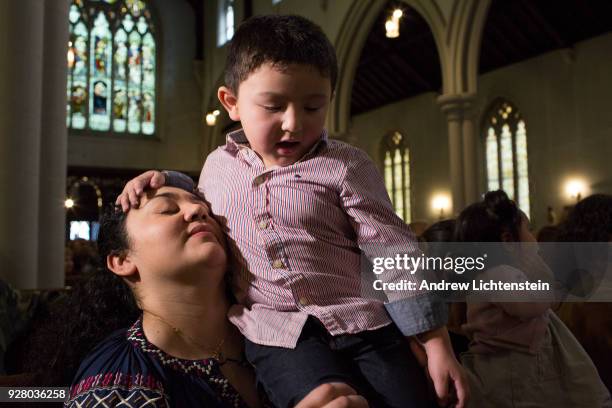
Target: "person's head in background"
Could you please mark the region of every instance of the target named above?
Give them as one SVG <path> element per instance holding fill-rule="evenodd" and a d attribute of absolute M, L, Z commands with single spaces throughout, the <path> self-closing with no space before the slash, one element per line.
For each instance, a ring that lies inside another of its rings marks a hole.
<path fill-rule="evenodd" d="M 408 225 L 410 229 L 419 239 L 422 238 L 422 235 L 429 225 L 426 221 L 413 221 Z"/>
<path fill-rule="evenodd" d="M 436 222 L 424 230 L 421 235 L 423 239 L 427 242 L 450 242 L 453 240 L 456 221 L 457 220 L 451 219 Z"/>
<path fill-rule="evenodd" d="M 557 241 L 559 233 L 559 226 L 549 225 L 543 227 L 538 231 L 537 236 L 537 242 L 553 242 Z"/>
<path fill-rule="evenodd" d="M 612 242 L 612 195 L 602 194 L 594 194 L 578 202 L 569 212 L 566 219 L 559 226 L 559 233 L 557 239 L 559 246 L 556 250 L 552 261 L 553 267 L 558 278 L 568 289 L 572 294 L 585 297 L 590 296 L 600 287 L 602 280 L 610 279 L 609 264 L 610 242 Z"/>
<path fill-rule="evenodd" d="M 225 85 L 219 88 L 217 96 L 233 121 L 240 121 L 250 146 L 262 159 L 266 167 L 291 165 L 297 161 L 312 148 L 322 135 L 326 116 L 336 83 L 338 70 L 334 48 L 319 26 L 303 17 L 291 15 L 266 15 L 251 17 L 239 26 L 229 45 L 225 71 Z"/>
<path fill-rule="evenodd" d="M 419 237 L 421 242 L 422 242 L 426 252 L 429 257 L 441 257 L 443 258 L 449 255 L 452 249 L 450 243 L 453 241 L 456 222 L 454 219 L 449 219 L 436 222 L 424 230 Z"/>
<path fill-rule="evenodd" d="M 560 230 L 558 240 L 566 242 L 607 242 L 612 241 L 612 195 L 604 194 L 595 194 L 579 201 L 569 213 L 566 220 L 560 226 Z"/>
<path fill-rule="evenodd" d="M 98 254 L 95 247 L 95 243 L 82 239 L 77 239 L 69 242 L 68 247 L 71 251 L 73 265 L 73 273 L 76 275 L 90 274 L 97 264 Z"/>
<path fill-rule="evenodd" d="M 461 248 L 462 256 L 479 257 L 487 256 L 485 264 L 487 269 L 504 264 L 520 268 L 523 261 L 528 259 L 524 256 L 528 254 L 534 255 L 538 252 L 537 241 L 531 232 L 528 218 L 508 196 L 503 190 L 488 191 L 482 200 L 466 207 L 457 217 L 455 233 L 455 241 L 464 243 Z M 497 242 L 503 243 L 503 245 L 493 244 Z"/>
<path fill-rule="evenodd" d="M 537 242 L 530 229 L 529 221 L 524 212 L 520 210 L 514 201 L 510 199 L 503 190 L 486 192 L 483 200 L 472 204 L 465 208 L 457 218 L 455 235 L 455 239 L 460 242 Z"/>

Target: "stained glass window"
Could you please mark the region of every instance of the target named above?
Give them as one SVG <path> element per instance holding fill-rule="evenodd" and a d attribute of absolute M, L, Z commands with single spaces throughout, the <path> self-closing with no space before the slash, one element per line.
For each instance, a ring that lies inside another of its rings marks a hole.
<path fill-rule="evenodd" d="M 411 222 L 410 189 L 410 170 L 409 151 L 405 139 L 401 133 L 397 132 L 392 132 L 383 139 L 382 147 L 384 166 L 384 173 L 385 185 L 394 207 L 396 213 L 407 223 Z"/>
<path fill-rule="evenodd" d="M 530 209 L 526 125 L 517 108 L 507 100 L 498 100 L 491 106 L 485 128 L 485 140 L 486 162 L 487 184 L 488 190 L 503 189 L 509 197 L 516 201 L 521 209 L 529 216 Z"/>
<path fill-rule="evenodd" d="M 219 6 L 220 14 L 218 29 L 218 46 L 221 46 L 230 41 L 234 34 L 235 26 L 235 7 L 234 0 L 220 0 Z"/>
<path fill-rule="evenodd" d="M 114 134 L 154 135 L 155 131 L 156 89 L 156 60 L 157 52 L 155 30 L 146 0 L 73 0 L 69 12 L 70 38 L 68 44 L 67 62 L 68 66 L 67 91 L 67 126 L 72 129 L 84 129 Z"/>

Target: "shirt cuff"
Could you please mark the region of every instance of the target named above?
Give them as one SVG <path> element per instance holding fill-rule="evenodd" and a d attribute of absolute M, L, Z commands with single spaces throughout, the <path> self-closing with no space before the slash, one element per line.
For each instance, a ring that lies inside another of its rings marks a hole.
<path fill-rule="evenodd" d="M 387 311 L 404 336 L 411 336 L 432 330 L 445 325 L 448 320 L 448 303 L 436 300 L 435 302 L 430 295 L 426 294 L 421 296 L 402 299 L 385 304 Z"/>
<path fill-rule="evenodd" d="M 195 184 L 192 179 L 188 176 L 180 172 L 174 171 L 167 171 L 165 170 L 161 172 L 165 175 L 165 185 L 167 186 L 179 188 L 190 192 L 194 192 L 195 188 Z"/>

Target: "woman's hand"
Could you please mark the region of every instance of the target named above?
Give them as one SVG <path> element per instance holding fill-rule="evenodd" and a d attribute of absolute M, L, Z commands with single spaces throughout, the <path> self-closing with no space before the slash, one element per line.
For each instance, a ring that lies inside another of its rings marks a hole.
<path fill-rule="evenodd" d="M 150 170 L 134 178 L 127 183 L 126 184 L 122 192 L 117 198 L 115 204 L 117 205 L 121 205 L 123 211 L 126 212 L 132 207 L 137 207 L 139 204 L 139 197 L 147 187 L 154 189 L 164 186 L 166 181 L 164 173 L 154 170 Z"/>
<path fill-rule="evenodd" d="M 296 405 L 295 408 L 366 408 L 369 406 L 366 400 L 362 396 L 358 395 L 354 389 L 345 383 L 327 383 L 319 386 L 313 390 Z"/>

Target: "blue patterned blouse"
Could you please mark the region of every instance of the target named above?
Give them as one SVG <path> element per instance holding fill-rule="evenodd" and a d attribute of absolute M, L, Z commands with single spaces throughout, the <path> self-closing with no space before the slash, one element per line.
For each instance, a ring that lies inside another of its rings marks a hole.
<path fill-rule="evenodd" d="M 92 353 L 81 364 L 70 390 L 70 399 L 65 403 L 65 407 L 86 407 L 95 406 L 116 407 L 204 407 L 209 408 L 248 407 L 221 372 L 218 361 L 214 359 L 194 360 L 186 360 L 174 357 L 164 352 L 148 341 L 144 335 L 141 316 L 127 331 L 123 329 L 114 333 L 96 347 Z"/>

